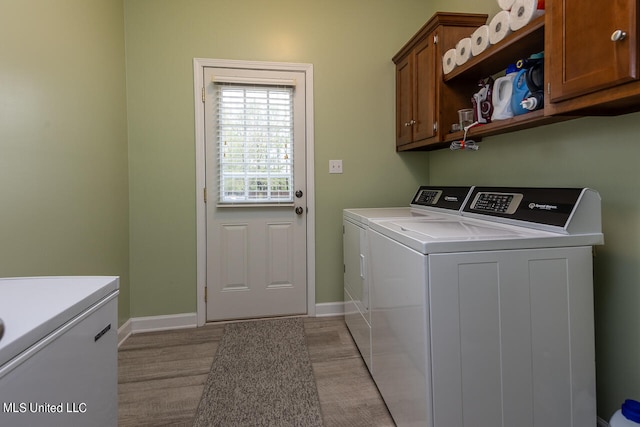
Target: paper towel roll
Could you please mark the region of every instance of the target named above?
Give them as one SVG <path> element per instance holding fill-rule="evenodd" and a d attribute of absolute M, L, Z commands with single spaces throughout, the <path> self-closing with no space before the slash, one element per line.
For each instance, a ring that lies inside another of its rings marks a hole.
<path fill-rule="evenodd" d="M 470 58 L 472 54 L 471 49 L 471 38 L 467 37 L 460 40 L 456 46 L 456 65 L 463 65 Z"/>
<path fill-rule="evenodd" d="M 514 115 L 511 105 L 511 100 L 513 92 L 513 81 L 517 73 L 510 73 L 509 75 L 495 79 L 492 96 L 493 112 L 491 117 L 492 121 L 507 119 L 513 117 Z"/>
<path fill-rule="evenodd" d="M 502 10 L 507 10 L 507 11 L 511 9 L 515 0 L 498 0 L 498 4 Z"/>
<path fill-rule="evenodd" d="M 451 72 L 456 66 L 456 56 L 457 56 L 455 47 L 445 52 L 445 53 L 443 57 L 443 70 L 444 74 L 447 74 Z"/>
<path fill-rule="evenodd" d="M 472 55 L 475 56 L 479 55 L 482 52 L 489 46 L 489 25 L 483 25 L 476 29 L 471 36 L 471 47 Z"/>
<path fill-rule="evenodd" d="M 489 27 L 489 40 L 491 44 L 496 44 L 503 39 L 512 32 L 510 26 L 509 22 L 510 18 L 510 12 L 503 10 L 494 16 L 490 22 Z"/>
<path fill-rule="evenodd" d="M 511 30 L 515 31 L 523 27 L 537 17 L 542 15 L 544 12 L 544 2 L 542 2 L 542 9 L 538 9 L 539 5 L 539 0 L 515 0 L 510 12 L 510 17 L 509 22 Z"/>

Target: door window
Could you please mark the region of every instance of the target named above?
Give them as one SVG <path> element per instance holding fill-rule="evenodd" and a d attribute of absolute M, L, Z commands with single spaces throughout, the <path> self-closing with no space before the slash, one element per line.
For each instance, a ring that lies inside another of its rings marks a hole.
<path fill-rule="evenodd" d="M 219 175 L 219 204 L 228 204 L 293 203 L 293 139 L 294 135 L 293 118 L 293 86 L 283 86 L 232 84 L 222 82 L 215 83 L 216 109 L 214 116 L 218 149 Z"/>

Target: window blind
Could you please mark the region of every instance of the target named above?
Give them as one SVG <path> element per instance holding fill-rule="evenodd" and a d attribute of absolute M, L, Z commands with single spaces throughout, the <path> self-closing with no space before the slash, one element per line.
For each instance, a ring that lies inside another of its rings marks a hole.
<path fill-rule="evenodd" d="M 216 93 L 216 115 L 219 162 L 219 205 L 268 204 L 293 204 L 293 86 L 252 85 L 223 83 L 215 83 Z"/>
<path fill-rule="evenodd" d="M 217 75 L 213 74 L 210 80 L 214 83 L 227 83 L 238 84 L 257 85 L 280 86 L 296 86 L 296 79 L 275 78 L 267 77 L 260 77 L 254 76 L 248 77 L 236 75 L 229 75 L 223 74 Z"/>

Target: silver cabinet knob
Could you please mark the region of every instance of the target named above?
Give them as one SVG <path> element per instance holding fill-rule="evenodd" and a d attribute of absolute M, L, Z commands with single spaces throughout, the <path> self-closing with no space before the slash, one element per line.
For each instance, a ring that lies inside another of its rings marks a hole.
<path fill-rule="evenodd" d="M 614 31 L 611 36 L 611 41 L 615 42 L 624 40 L 626 38 L 627 34 L 627 33 L 623 31 L 618 29 L 619 30 Z"/>

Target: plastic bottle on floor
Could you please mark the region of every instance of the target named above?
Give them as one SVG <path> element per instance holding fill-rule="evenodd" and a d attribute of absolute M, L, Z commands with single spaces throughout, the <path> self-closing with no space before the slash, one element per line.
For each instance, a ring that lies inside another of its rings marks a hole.
<path fill-rule="evenodd" d="M 609 423 L 610 427 L 640 427 L 640 402 L 631 399 L 627 399 L 622 405 L 620 409 L 614 413 Z"/>

